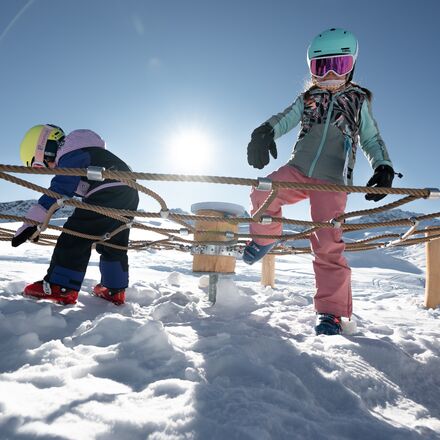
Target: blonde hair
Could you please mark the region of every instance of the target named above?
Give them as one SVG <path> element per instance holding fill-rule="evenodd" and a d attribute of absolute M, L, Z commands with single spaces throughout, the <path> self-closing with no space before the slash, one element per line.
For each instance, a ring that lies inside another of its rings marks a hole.
<path fill-rule="evenodd" d="M 308 76 L 308 77 L 304 79 L 304 86 L 303 91 L 305 92 L 312 88 L 314 85 L 313 81 L 311 76 Z"/>
<path fill-rule="evenodd" d="M 318 86 L 314 84 L 312 78 L 310 77 L 311 78 L 307 78 L 304 82 L 304 89 L 303 94 L 305 99 L 309 99 L 309 93 L 314 90 L 319 88 Z M 368 89 L 363 87 L 356 83 L 352 81 L 346 82 L 346 86 L 350 85 L 355 86 L 359 88 L 367 95 L 367 99 L 371 102 L 373 96 L 372 92 Z"/>

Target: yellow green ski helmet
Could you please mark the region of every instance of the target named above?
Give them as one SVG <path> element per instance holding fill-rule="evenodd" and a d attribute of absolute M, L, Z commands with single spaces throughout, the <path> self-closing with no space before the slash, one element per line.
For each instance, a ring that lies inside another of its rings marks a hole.
<path fill-rule="evenodd" d="M 20 145 L 20 157 L 22 162 L 25 166 L 46 167 L 48 162 L 54 161 L 59 147 L 64 142 L 65 135 L 62 129 L 57 126 L 49 124 L 37 125 L 29 129 L 26 133 Z"/>

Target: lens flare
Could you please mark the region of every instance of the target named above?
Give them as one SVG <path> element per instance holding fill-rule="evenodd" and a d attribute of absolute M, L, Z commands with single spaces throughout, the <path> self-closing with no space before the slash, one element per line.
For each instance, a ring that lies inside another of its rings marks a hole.
<path fill-rule="evenodd" d="M 213 153 L 213 142 L 211 137 L 202 130 L 195 128 L 178 130 L 170 140 L 170 158 L 173 168 L 181 172 L 197 172 L 202 173 L 208 166 L 210 164 Z"/>

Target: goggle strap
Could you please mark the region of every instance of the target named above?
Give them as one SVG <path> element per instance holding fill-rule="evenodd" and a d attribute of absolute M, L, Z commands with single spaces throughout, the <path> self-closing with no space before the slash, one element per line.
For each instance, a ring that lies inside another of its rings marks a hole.
<path fill-rule="evenodd" d="M 34 162 L 40 163 L 44 163 L 44 161 L 45 149 L 48 138 L 53 128 L 46 125 L 42 128 L 37 144 L 35 152 Z"/>

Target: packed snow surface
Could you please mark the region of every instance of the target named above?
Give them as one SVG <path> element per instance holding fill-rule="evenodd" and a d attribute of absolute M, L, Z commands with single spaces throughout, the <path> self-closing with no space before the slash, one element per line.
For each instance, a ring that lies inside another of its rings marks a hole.
<path fill-rule="evenodd" d="M 260 264 L 250 267 L 238 259 L 235 276 L 220 276 L 217 302 L 213 307 L 207 299 L 208 275 L 191 273 L 192 259 L 188 253 L 173 251 L 130 252 L 130 284 L 125 305 L 118 307 L 90 295 L 93 285 L 100 281 L 97 254 L 93 255 L 77 304 L 65 307 L 48 302 L 25 299 L 19 294 L 27 283 L 41 279 L 46 271 L 53 248 L 27 243 L 16 249 L 1 242 L 0 302 L 0 439 L 216 439 L 220 440 L 335 439 L 377 440 L 440 439 L 440 310 L 426 310 L 423 306 L 425 275 L 424 245 L 347 254 L 352 268 L 354 307 L 353 319 L 345 322 L 342 336 L 314 336 L 314 325 L 312 256 L 306 255 L 278 257 L 276 264 L 276 288 L 260 286 Z M 5 223 L 5 227 L 15 229 L 19 224 Z"/>

